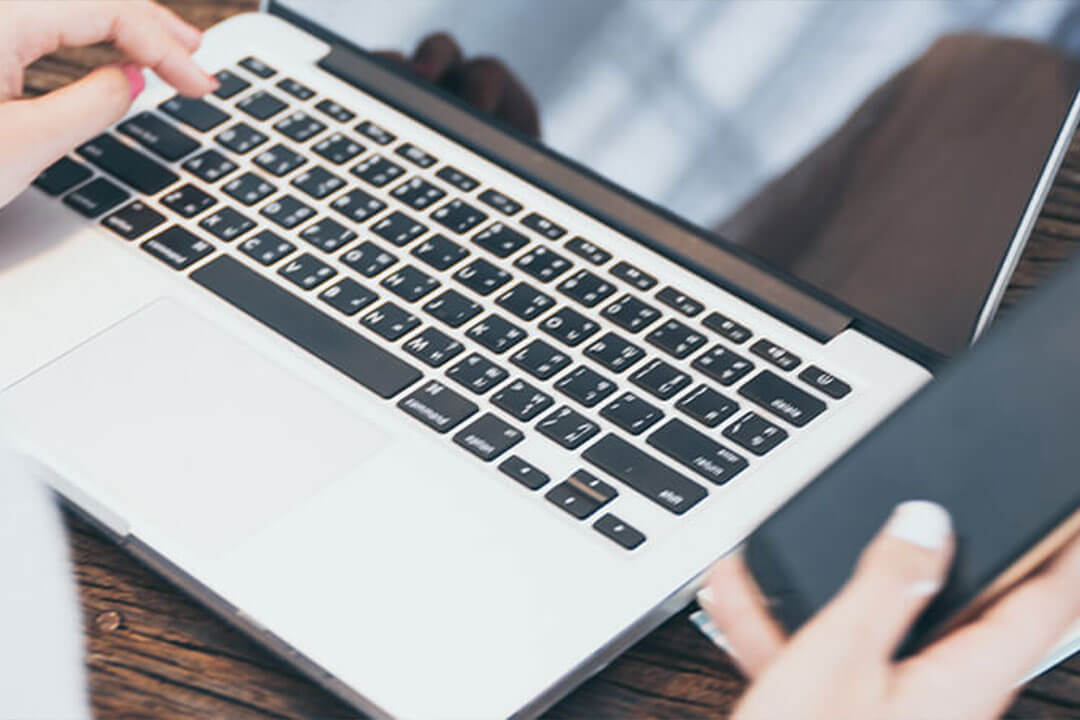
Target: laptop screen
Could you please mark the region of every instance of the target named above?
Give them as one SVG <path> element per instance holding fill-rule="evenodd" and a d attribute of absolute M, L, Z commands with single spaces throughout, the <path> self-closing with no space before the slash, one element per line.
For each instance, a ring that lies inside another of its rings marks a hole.
<path fill-rule="evenodd" d="M 828 0 L 759 3 L 745 0 L 589 0 L 487 0 L 287 1 L 279 4 L 370 51 L 397 51 L 407 63 L 423 39 L 440 30 L 455 38 L 466 60 L 440 81 L 444 86 L 494 104 L 501 118 L 529 132 L 534 109 L 542 142 L 627 188 L 711 230 L 847 304 L 948 356 L 970 343 L 979 315 L 1072 97 L 1077 77 L 1069 49 L 1080 42 L 1080 9 L 1074 0 L 1033 3 L 1023 0 L 854 3 Z M 476 58 L 496 58 L 515 75 L 514 85 L 487 78 Z M 498 84 L 497 98 L 484 100 L 483 81 Z"/>

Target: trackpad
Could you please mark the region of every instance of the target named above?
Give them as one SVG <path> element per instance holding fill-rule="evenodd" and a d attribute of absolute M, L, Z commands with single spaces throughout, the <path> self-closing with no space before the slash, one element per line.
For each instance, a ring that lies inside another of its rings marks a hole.
<path fill-rule="evenodd" d="M 179 541 L 190 552 L 210 554 L 236 543 L 373 457 L 389 440 L 388 435 L 353 411 L 172 299 L 155 303 L 85 343 L 0 394 L 0 413 L 53 467 L 77 470 L 83 491 L 132 524 Z"/>

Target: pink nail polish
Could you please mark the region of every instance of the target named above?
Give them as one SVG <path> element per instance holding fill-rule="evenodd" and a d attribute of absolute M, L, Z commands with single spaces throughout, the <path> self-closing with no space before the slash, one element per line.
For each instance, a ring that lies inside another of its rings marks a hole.
<path fill-rule="evenodd" d="M 121 70 L 127 79 L 129 86 L 129 97 L 133 100 L 145 89 L 145 79 L 140 68 L 134 64 L 129 63 L 121 66 Z"/>

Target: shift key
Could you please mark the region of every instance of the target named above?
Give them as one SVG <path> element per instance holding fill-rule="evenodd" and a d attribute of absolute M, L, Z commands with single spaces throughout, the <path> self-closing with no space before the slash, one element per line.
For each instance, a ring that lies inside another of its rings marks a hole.
<path fill-rule="evenodd" d="M 178 180 L 177 175 L 148 156 L 129 147 L 110 135 L 103 134 L 79 147 L 77 152 L 91 163 L 135 189 L 145 194 L 155 194 Z"/>
<path fill-rule="evenodd" d="M 678 515 L 683 514 L 707 496 L 708 492 L 704 487 L 690 480 L 613 434 L 609 433 L 586 450 L 583 455 L 585 459 L 664 508 Z"/>

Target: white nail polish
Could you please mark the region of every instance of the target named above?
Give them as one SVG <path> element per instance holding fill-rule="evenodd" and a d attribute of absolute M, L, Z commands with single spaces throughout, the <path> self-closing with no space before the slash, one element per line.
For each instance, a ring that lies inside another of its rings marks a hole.
<path fill-rule="evenodd" d="M 714 604 L 715 602 L 715 598 L 711 586 L 707 586 L 699 590 L 696 595 L 698 604 L 702 606 Z"/>
<path fill-rule="evenodd" d="M 914 500 L 901 503 L 895 507 L 886 525 L 886 533 L 893 537 L 927 549 L 936 550 L 945 547 L 952 534 L 952 525 L 950 516 L 945 508 L 938 504 L 927 500 Z"/>
<path fill-rule="evenodd" d="M 942 584 L 936 580 L 922 580 L 911 584 L 906 591 L 908 595 L 914 597 L 925 597 L 935 595 L 941 590 Z"/>

